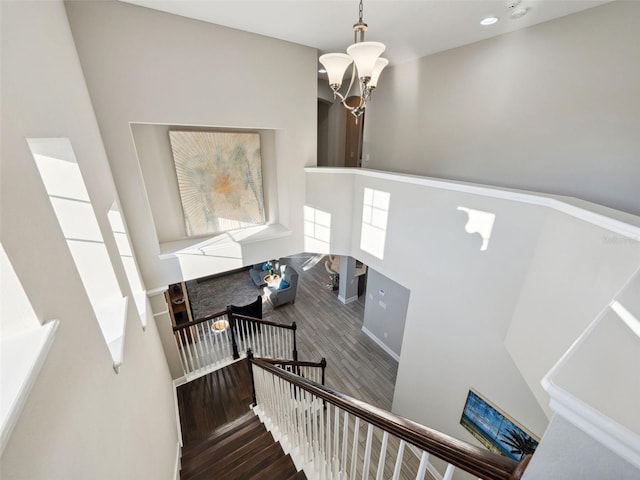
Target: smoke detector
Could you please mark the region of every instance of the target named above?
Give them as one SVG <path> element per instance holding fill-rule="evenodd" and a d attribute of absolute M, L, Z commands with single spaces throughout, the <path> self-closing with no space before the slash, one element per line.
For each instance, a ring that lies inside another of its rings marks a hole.
<path fill-rule="evenodd" d="M 529 8 L 524 7 L 526 8 L 520 7 L 522 8 L 515 8 L 511 14 L 510 17 L 512 19 L 518 19 L 523 17 L 529 12 Z"/>
<path fill-rule="evenodd" d="M 521 2 L 521 0 L 506 0 L 505 2 L 505 6 L 509 9 L 513 9 L 517 7 Z"/>

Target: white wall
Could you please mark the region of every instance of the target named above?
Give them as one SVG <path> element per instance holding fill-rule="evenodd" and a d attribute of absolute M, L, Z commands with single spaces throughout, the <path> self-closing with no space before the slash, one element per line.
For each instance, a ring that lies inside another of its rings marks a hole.
<path fill-rule="evenodd" d="M 422 58 L 386 69 L 367 111 L 365 126 L 365 167 L 573 196 L 635 214 L 640 214 L 640 162 L 640 94 L 640 63 L 638 59 L 640 1 L 618 1 L 508 34 Z"/>
<path fill-rule="evenodd" d="M 541 435 L 547 424 L 547 419 L 523 379 L 503 343 L 536 243 L 538 231 L 544 224 L 548 212 L 543 208 L 475 194 L 451 191 L 415 184 L 410 177 L 397 176 L 378 178 L 358 169 L 318 169 L 307 173 L 307 202 L 331 213 L 333 237 L 339 240 L 349 235 L 351 255 L 410 291 L 410 295 L 393 404 L 394 412 L 469 442 L 475 441 L 458 423 L 469 388 L 475 388 L 535 433 Z M 384 258 L 379 259 L 359 248 L 364 187 L 390 192 L 390 201 Z M 466 233 L 467 214 L 458 210 L 459 206 L 495 213 L 496 217 L 488 249 L 480 252 L 481 241 L 477 235 Z M 342 230 L 344 216 L 353 217 L 348 235 Z M 353 190 L 348 192 L 345 184 L 353 176 Z M 341 185 L 341 189 L 326 190 L 331 185 Z"/>
<path fill-rule="evenodd" d="M 335 167 L 344 167 L 345 163 L 346 120 L 346 110 L 340 102 L 339 98 L 336 98 L 330 88 L 326 79 L 318 79 L 318 98 L 329 103 L 329 108 L 327 122 L 327 162 L 326 166 Z"/>
<path fill-rule="evenodd" d="M 328 253 L 348 256 L 351 249 L 352 233 L 352 209 L 347 207 L 353 205 L 353 177 L 349 175 L 318 175 L 314 177 L 305 176 L 306 184 L 306 206 L 331 215 L 330 222 L 330 244 L 318 244 L 313 238 L 305 238 L 305 246 L 304 251 L 318 253 Z M 336 211 L 339 214 L 331 214 Z"/>
<path fill-rule="evenodd" d="M 214 273 L 301 251 L 304 186 L 302 167 L 316 164 L 316 141 L 317 61 L 314 49 L 119 2 L 68 2 L 67 9 L 73 33 L 118 190 L 122 199 L 122 207 L 148 288 L 160 287 L 181 280 Z M 277 210 L 278 222 L 292 233 L 280 239 L 242 244 L 234 243 L 227 249 L 204 256 L 187 255 L 171 259 L 158 259 L 160 238 L 156 231 L 147 193 L 152 186 L 146 184 L 136 155 L 130 125 L 141 123 L 273 130 L 276 162 Z"/>
<path fill-rule="evenodd" d="M 363 328 L 372 335 L 398 358 L 400 357 L 410 293 L 409 290 L 371 268 L 368 268 L 367 276 L 366 297 L 363 324 Z"/>
<path fill-rule="evenodd" d="M 638 469 L 625 461 L 579 429 L 559 416 L 555 416 L 552 420 L 537 451 L 523 476 L 523 480 L 562 480 L 571 479 L 594 480 L 608 479 L 625 480 L 636 480 L 639 474 Z"/>
<path fill-rule="evenodd" d="M 599 312 L 640 268 L 640 218 L 569 198 L 547 198 L 522 192 L 358 169 L 307 169 L 307 202 L 332 215 L 332 239 L 345 239 L 344 217 L 351 217 L 350 254 L 411 291 L 392 411 L 471 443 L 475 440 L 458 424 L 468 389 L 472 387 L 538 436 L 542 436 L 548 421 L 542 408 L 548 407 L 549 397 L 538 392 L 540 381 Z M 360 245 L 364 187 L 390 193 L 385 245 L 382 259 L 368 253 Z M 481 250 L 484 241 L 471 227 L 467 213 L 458 207 L 496 214 L 486 250 Z M 606 406 L 597 405 L 604 413 L 621 404 L 614 396 Z M 598 389 L 599 385 L 586 376 L 580 387 Z M 326 196 L 327 187 L 335 184 L 343 186 Z M 354 181 L 351 193 L 347 188 L 349 178 Z"/>
<path fill-rule="evenodd" d="M 640 266 L 640 241 L 629 239 L 559 212 L 550 212 L 546 223 L 539 233 L 537 245 L 517 302 L 505 344 L 539 402 L 550 416 L 549 397 L 540 384 L 540 380 L 562 356 L 626 283 Z"/>
<path fill-rule="evenodd" d="M 65 12 L 62 2 L 2 2 L 2 144 L 1 205 L 2 243 L 40 322 L 58 318 L 60 322 L 51 350 L 0 460 L 2 479 L 82 479 L 147 478 L 170 479 L 174 474 L 177 440 L 172 385 L 157 332 L 152 323 L 143 333 L 133 300 L 129 302 L 123 364 L 118 375 L 114 372 L 110 355 L 25 140 L 30 137 L 69 137 L 91 197 L 122 291 L 129 295 L 129 289 L 107 218 L 108 211 L 117 195 Z"/>

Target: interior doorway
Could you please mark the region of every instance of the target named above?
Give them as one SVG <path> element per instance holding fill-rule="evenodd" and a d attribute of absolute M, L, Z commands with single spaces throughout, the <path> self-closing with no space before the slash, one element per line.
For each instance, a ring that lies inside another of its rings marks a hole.
<path fill-rule="evenodd" d="M 317 113 L 317 166 L 330 166 L 329 157 L 329 115 L 331 104 L 318 98 Z"/>
<path fill-rule="evenodd" d="M 365 113 L 356 118 L 350 111 L 345 109 L 345 152 L 344 167 L 361 167 L 362 163 L 362 152 L 363 130 Z M 357 107 L 360 102 L 360 97 L 356 96 L 352 96 L 347 99 L 346 103 L 351 107 Z"/>

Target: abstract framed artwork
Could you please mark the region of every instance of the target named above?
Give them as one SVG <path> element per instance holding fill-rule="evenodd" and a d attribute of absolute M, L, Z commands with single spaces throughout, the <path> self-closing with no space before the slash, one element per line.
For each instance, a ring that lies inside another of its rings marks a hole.
<path fill-rule="evenodd" d="M 466 429 L 489 450 L 519 461 L 524 455 L 533 453 L 537 447 L 540 440 L 471 388 L 468 394 L 461 418 L 460 423 Z"/>
<path fill-rule="evenodd" d="M 260 143 L 259 133 L 212 131 L 194 131 L 172 130 L 169 134 L 184 217 L 187 236 L 199 236 L 264 224 L 265 220 Z"/>

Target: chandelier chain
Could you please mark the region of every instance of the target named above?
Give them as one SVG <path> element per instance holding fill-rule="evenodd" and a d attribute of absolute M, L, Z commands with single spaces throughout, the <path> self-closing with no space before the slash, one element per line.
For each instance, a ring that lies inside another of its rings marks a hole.
<path fill-rule="evenodd" d="M 362 24 L 363 22 L 363 0 L 360 0 L 359 5 L 359 23 Z"/>

